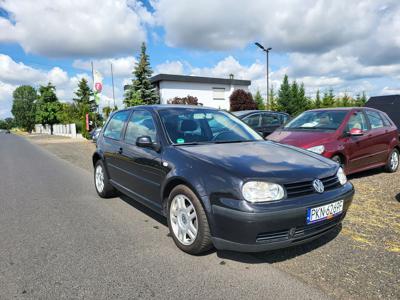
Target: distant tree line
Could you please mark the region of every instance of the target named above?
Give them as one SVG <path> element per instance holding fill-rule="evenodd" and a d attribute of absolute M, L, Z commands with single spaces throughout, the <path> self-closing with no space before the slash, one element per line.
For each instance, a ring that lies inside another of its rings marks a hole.
<path fill-rule="evenodd" d="M 89 114 L 89 119 L 93 121 L 93 126 L 97 126 L 102 120 L 102 116 L 97 112 L 98 106 L 95 101 L 91 90 L 86 79 L 82 78 L 79 82 L 72 103 L 64 102 L 60 102 L 56 94 L 56 87 L 49 82 L 47 85 L 42 85 L 36 90 L 34 87 L 27 85 L 20 86 L 14 90 L 13 95 L 12 113 L 14 117 L 13 126 L 23 129 L 30 132 L 34 129 L 35 124 L 49 125 L 52 133 L 54 124 L 66 124 L 75 123 L 78 131 L 85 136 L 89 136 L 86 127 L 86 114 Z"/>
<path fill-rule="evenodd" d="M 326 90 L 321 94 L 320 90 L 317 90 L 315 98 L 307 97 L 303 82 L 299 84 L 296 80 L 289 82 L 289 77 L 285 75 L 277 93 L 272 86 L 269 92 L 268 97 L 269 102 L 267 105 L 259 90 L 253 95 L 243 90 L 237 90 L 232 93 L 230 97 L 230 101 L 231 111 L 242 110 L 250 110 L 255 109 L 262 110 L 266 109 L 268 110 L 286 112 L 293 116 L 295 116 L 309 109 L 337 107 L 343 107 L 364 106 L 367 101 L 367 98 L 365 92 L 358 94 L 353 98 L 346 93 L 341 96 L 335 96 L 333 89 Z"/>

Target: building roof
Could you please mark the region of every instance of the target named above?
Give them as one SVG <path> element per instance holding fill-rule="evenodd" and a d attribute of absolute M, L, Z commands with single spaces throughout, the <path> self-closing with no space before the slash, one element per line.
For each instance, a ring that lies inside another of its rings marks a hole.
<path fill-rule="evenodd" d="M 237 85 L 241 85 L 248 86 L 252 83 L 251 82 L 250 80 L 242 80 L 226 78 L 201 77 L 199 76 L 176 75 L 171 74 L 159 74 L 150 78 L 151 83 L 155 84 L 156 83 L 163 81 L 187 82 L 194 83 L 200 83 L 221 84 L 231 85 L 229 84 Z"/>
<path fill-rule="evenodd" d="M 374 108 L 382 111 L 386 113 L 394 122 L 399 129 L 400 127 L 400 95 L 398 94 L 396 95 L 374 96 L 369 99 L 365 105 L 367 107 Z"/>

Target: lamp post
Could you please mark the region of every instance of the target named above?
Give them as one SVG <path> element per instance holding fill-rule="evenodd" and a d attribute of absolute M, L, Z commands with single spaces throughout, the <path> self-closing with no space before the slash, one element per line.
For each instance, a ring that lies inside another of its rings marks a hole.
<path fill-rule="evenodd" d="M 256 43 L 254 44 L 266 53 L 266 61 L 267 79 L 267 94 L 266 101 L 267 107 L 269 104 L 269 51 L 273 49 L 270 47 L 266 48 L 259 43 L 258 42 L 254 42 Z"/>

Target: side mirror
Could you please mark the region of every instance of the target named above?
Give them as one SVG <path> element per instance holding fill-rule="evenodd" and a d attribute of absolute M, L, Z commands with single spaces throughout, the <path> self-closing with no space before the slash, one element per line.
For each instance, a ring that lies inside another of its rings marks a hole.
<path fill-rule="evenodd" d="M 350 136 L 362 136 L 364 134 L 362 130 L 357 128 L 352 128 L 349 133 Z"/>
<path fill-rule="evenodd" d="M 153 142 L 151 138 L 152 137 L 146 136 L 139 136 L 136 141 L 136 145 L 139 147 L 147 148 L 151 148 L 158 152 L 160 149 L 160 148 L 159 144 Z"/>
<path fill-rule="evenodd" d="M 136 141 L 136 145 L 139 147 L 152 147 L 153 145 L 153 143 L 150 137 L 148 136 L 142 136 L 138 137 Z"/>

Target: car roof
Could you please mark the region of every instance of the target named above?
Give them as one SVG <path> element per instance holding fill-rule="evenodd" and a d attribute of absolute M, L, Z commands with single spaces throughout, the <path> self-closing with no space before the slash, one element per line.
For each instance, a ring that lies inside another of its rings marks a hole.
<path fill-rule="evenodd" d="M 239 116 L 243 116 L 255 113 L 265 112 L 268 113 L 279 114 L 288 115 L 288 116 L 290 115 L 284 112 L 280 112 L 267 110 L 244 110 L 242 111 L 236 111 L 232 112 L 234 115 Z"/>

